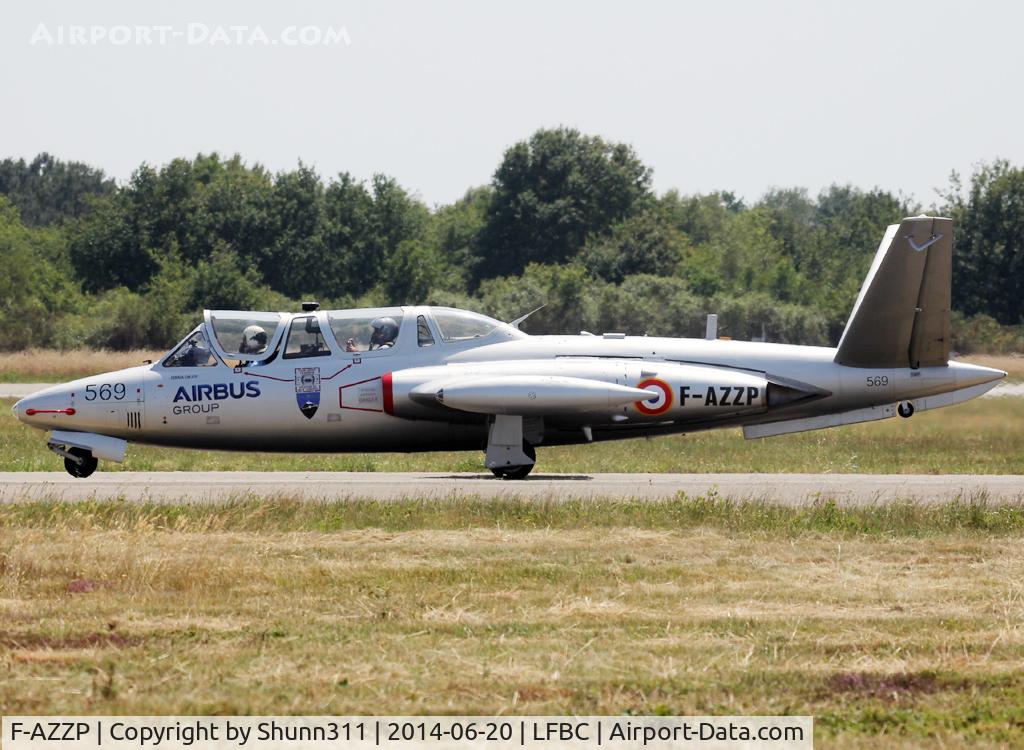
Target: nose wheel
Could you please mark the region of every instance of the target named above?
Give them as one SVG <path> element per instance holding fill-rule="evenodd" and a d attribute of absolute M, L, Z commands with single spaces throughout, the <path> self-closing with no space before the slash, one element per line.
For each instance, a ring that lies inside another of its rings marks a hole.
<path fill-rule="evenodd" d="M 68 455 L 64 458 L 64 464 L 66 469 L 71 476 L 78 478 L 85 478 L 91 475 L 96 469 L 98 465 L 98 460 L 88 451 L 84 449 L 75 447 L 70 447 L 67 452 Z"/>

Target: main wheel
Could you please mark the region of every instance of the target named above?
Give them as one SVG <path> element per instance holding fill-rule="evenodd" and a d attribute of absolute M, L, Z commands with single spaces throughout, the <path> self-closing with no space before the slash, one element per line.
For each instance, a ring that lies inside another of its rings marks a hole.
<path fill-rule="evenodd" d="M 91 475 L 96 469 L 98 465 L 98 460 L 88 451 L 84 449 L 72 447 L 68 452 L 81 459 L 81 463 L 77 463 L 69 458 L 65 458 L 64 463 L 66 469 L 71 476 L 78 478 L 85 478 Z"/>
<path fill-rule="evenodd" d="M 523 445 L 523 451 L 534 463 L 516 466 L 509 466 L 491 469 L 492 473 L 499 478 L 516 480 L 526 478 L 535 466 L 536 454 L 534 447 L 529 443 L 524 440 Z"/>

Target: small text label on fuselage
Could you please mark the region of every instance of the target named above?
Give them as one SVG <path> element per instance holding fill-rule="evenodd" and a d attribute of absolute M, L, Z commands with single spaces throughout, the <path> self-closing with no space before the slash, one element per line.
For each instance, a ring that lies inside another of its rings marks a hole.
<path fill-rule="evenodd" d="M 708 386 L 704 392 L 691 393 L 692 386 L 680 386 L 680 403 L 685 405 L 689 401 L 695 400 L 702 401 L 704 406 L 749 406 L 758 402 L 760 395 L 760 388 L 751 386 Z"/>

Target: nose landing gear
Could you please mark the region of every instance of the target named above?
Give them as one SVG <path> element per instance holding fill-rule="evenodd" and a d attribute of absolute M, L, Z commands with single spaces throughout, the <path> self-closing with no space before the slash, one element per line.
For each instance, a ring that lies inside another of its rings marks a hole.
<path fill-rule="evenodd" d="M 905 418 L 909 418 L 914 414 L 915 410 L 913 403 L 907 401 L 899 402 L 897 409 L 899 416 Z"/>
<path fill-rule="evenodd" d="M 77 447 L 69 447 L 65 449 L 57 445 L 51 444 L 47 447 L 54 452 L 63 457 L 66 471 L 72 476 L 78 478 L 85 478 L 94 473 L 98 465 L 98 461 L 89 450 Z"/>
<path fill-rule="evenodd" d="M 71 456 L 65 457 L 64 462 L 66 470 L 74 477 L 79 478 L 85 478 L 91 475 L 96 469 L 98 465 L 98 461 L 90 452 L 80 448 L 71 447 L 68 452 Z"/>

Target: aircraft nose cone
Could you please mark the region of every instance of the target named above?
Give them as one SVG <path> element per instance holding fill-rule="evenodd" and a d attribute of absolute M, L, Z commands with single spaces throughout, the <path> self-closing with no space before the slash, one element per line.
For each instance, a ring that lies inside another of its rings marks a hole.
<path fill-rule="evenodd" d="M 77 410 L 71 405 L 68 391 L 62 387 L 57 386 L 25 397 L 16 402 L 12 408 L 15 416 L 22 422 L 28 425 L 42 429 L 57 429 L 57 423 L 73 417 Z"/>
<path fill-rule="evenodd" d="M 33 417 L 38 406 L 39 399 L 34 396 L 27 396 L 19 400 L 13 405 L 12 410 L 17 419 L 26 424 L 34 424 Z"/>

